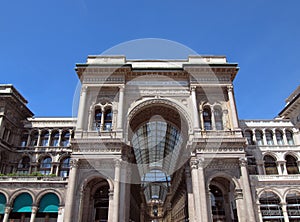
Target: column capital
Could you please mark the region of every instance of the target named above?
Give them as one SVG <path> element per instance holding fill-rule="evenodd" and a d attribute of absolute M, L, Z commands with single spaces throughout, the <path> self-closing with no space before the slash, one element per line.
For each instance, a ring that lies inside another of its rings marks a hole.
<path fill-rule="evenodd" d="M 9 214 L 11 212 L 12 208 L 11 206 L 6 206 L 5 209 L 5 214 Z"/>
<path fill-rule="evenodd" d="M 79 159 L 71 159 L 70 162 L 70 167 L 73 168 L 78 168 L 79 166 Z"/>
<path fill-rule="evenodd" d="M 109 200 L 113 200 L 114 192 L 114 190 L 113 189 L 109 189 L 109 194 L 108 192 Z"/>
<path fill-rule="evenodd" d="M 88 88 L 88 86 L 82 86 L 81 90 L 82 94 L 83 92 L 86 93 Z"/>
<path fill-rule="evenodd" d="M 31 209 L 33 214 L 36 214 L 37 213 L 39 208 L 36 206 L 32 206 L 32 208 Z"/>
<path fill-rule="evenodd" d="M 197 86 L 190 86 L 191 91 L 194 91 L 195 93 L 196 87 Z"/>
<path fill-rule="evenodd" d="M 232 85 L 228 85 L 227 88 L 228 92 L 232 92 L 233 88 L 233 86 Z"/>
<path fill-rule="evenodd" d="M 247 165 L 247 158 L 246 157 L 243 157 L 239 158 L 239 165 L 242 167 L 246 167 Z"/>
<path fill-rule="evenodd" d="M 122 160 L 118 159 L 116 159 L 114 160 L 115 166 L 116 167 L 120 167 L 121 165 Z"/>
<path fill-rule="evenodd" d="M 62 215 L 63 209 L 63 207 L 61 205 L 58 209 L 58 215 Z"/>
<path fill-rule="evenodd" d="M 190 161 L 190 166 L 192 170 L 194 169 L 198 169 L 199 163 L 200 162 L 196 159 L 194 159 Z"/>
<path fill-rule="evenodd" d="M 235 200 L 242 199 L 243 199 L 243 190 L 241 189 L 235 189 L 234 194 L 234 198 Z"/>
<path fill-rule="evenodd" d="M 122 91 L 123 92 L 125 88 L 125 86 L 124 85 L 120 85 L 119 87 L 118 85 L 120 92 Z"/>

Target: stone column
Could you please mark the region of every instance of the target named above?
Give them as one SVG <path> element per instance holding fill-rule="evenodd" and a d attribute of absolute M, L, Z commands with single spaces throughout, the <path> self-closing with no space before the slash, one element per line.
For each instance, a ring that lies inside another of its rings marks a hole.
<path fill-rule="evenodd" d="M 203 221 L 201 220 L 202 216 L 201 212 L 202 208 L 201 209 L 200 194 L 199 184 L 198 171 L 198 160 L 191 160 L 190 165 L 191 163 L 191 165 L 192 185 L 193 189 L 194 202 L 195 222 L 199 222 Z"/>
<path fill-rule="evenodd" d="M 115 172 L 114 189 L 114 209 L 114 213 L 113 222 L 118 222 L 119 220 L 119 205 L 120 187 L 120 172 L 121 162 L 120 160 L 116 160 L 115 163 Z"/>
<path fill-rule="evenodd" d="M 289 222 L 289 219 L 287 209 L 287 204 L 285 203 L 281 203 L 282 210 L 284 218 L 284 222 Z"/>
<path fill-rule="evenodd" d="M 241 189 L 235 189 L 234 196 L 234 198 L 236 202 L 237 209 L 237 213 L 239 221 L 246 221 L 245 209 L 244 205 L 243 194 L 243 190 Z"/>
<path fill-rule="evenodd" d="M 119 100 L 118 107 L 117 124 L 117 128 L 118 130 L 122 129 L 123 123 L 123 112 L 124 106 L 123 108 L 124 100 L 124 86 L 120 86 L 119 89 Z"/>
<path fill-rule="evenodd" d="M 71 128 L 69 131 L 69 140 L 68 145 L 72 144 L 71 143 L 71 142 L 73 131 Z"/>
<path fill-rule="evenodd" d="M 63 222 L 64 213 L 64 209 L 61 205 L 58 209 L 58 213 L 57 222 Z"/>
<path fill-rule="evenodd" d="M 262 134 L 263 140 L 263 145 L 268 145 L 268 143 L 266 139 L 265 129 L 262 130 L 263 136 Z"/>
<path fill-rule="evenodd" d="M 40 146 L 41 136 L 42 130 L 39 129 L 38 132 L 38 136 L 37 145 L 35 146 Z"/>
<path fill-rule="evenodd" d="M 34 222 L 35 220 L 36 215 L 38 211 L 38 207 L 36 206 L 32 206 L 31 217 L 30 218 L 30 222 Z"/>
<path fill-rule="evenodd" d="M 70 172 L 68 184 L 66 200 L 65 209 L 65 217 L 64 215 L 65 222 L 73 222 L 74 220 L 74 215 L 72 215 L 72 213 L 74 206 L 74 200 L 76 183 L 76 179 L 79 162 L 77 159 L 72 159 L 71 161 L 70 168 Z"/>
<path fill-rule="evenodd" d="M 59 133 L 59 137 L 57 146 L 61 146 L 62 135 L 62 131 L 60 128 Z"/>
<path fill-rule="evenodd" d="M 286 162 L 285 160 L 277 162 L 282 166 L 282 174 L 284 175 L 288 175 L 287 171 Z"/>
<path fill-rule="evenodd" d="M 199 115 L 197 107 L 196 91 L 196 87 L 194 86 L 192 86 L 191 89 L 191 95 L 192 103 L 193 111 L 194 123 L 194 127 L 195 129 L 199 129 Z"/>
<path fill-rule="evenodd" d="M 252 197 L 251 193 L 250 184 L 248 176 L 247 167 L 247 162 L 246 158 L 240 158 L 240 166 L 242 179 L 245 203 L 245 206 L 247 206 L 247 217 L 249 221 L 255 221 L 255 220 Z"/>
<path fill-rule="evenodd" d="M 26 141 L 26 146 L 29 147 L 30 146 L 31 140 L 32 131 L 30 131 L 28 135 L 27 142 Z"/>
<path fill-rule="evenodd" d="M 83 128 L 84 119 L 85 113 L 84 114 L 85 110 L 86 100 L 87 92 L 87 88 L 88 90 L 87 86 L 82 86 L 81 91 L 79 106 L 78 111 L 77 128 L 78 130 L 82 130 Z"/>
<path fill-rule="evenodd" d="M 201 216 L 202 222 L 208 222 L 208 212 L 207 208 L 208 206 L 206 194 L 206 185 L 204 171 L 204 160 L 199 160 L 198 167 L 198 177 L 199 189 L 200 193 L 199 194 L 200 198 L 201 210 L 202 218 Z"/>
<path fill-rule="evenodd" d="M 214 111 L 213 107 L 211 107 L 211 128 L 212 130 L 216 130 L 216 125 Z"/>
<path fill-rule="evenodd" d="M 277 147 L 278 143 L 276 136 L 276 130 L 274 129 L 272 129 L 272 136 L 274 145 L 276 145 Z"/>
<path fill-rule="evenodd" d="M 278 174 L 280 175 L 284 175 L 283 174 L 281 166 L 281 162 L 279 161 L 276 162 L 277 166 Z"/>
<path fill-rule="evenodd" d="M 5 212 L 3 220 L 3 222 L 8 222 L 10 211 L 11 213 L 12 208 L 10 206 L 6 206 L 5 208 Z"/>
<path fill-rule="evenodd" d="M 46 146 L 50 146 L 51 140 L 52 131 L 50 128 L 48 131 L 49 134 L 47 144 Z"/>
<path fill-rule="evenodd" d="M 256 136 L 255 132 L 256 134 L 256 129 L 252 129 L 252 136 L 253 142 L 256 146 L 257 144 Z"/>
<path fill-rule="evenodd" d="M 204 110 L 200 109 L 200 120 L 201 130 L 205 130 L 204 127 L 204 122 L 203 115 L 203 111 Z"/>
<path fill-rule="evenodd" d="M 114 200 L 113 202 L 114 198 L 114 191 L 110 189 L 109 192 L 109 201 L 108 216 L 108 221 L 113 221 L 114 213 L 114 202 L 113 204 Z"/>
<path fill-rule="evenodd" d="M 195 222 L 195 218 L 194 213 L 195 215 L 194 208 L 194 200 L 192 186 L 192 182 L 190 170 L 188 167 L 185 170 L 186 182 L 187 190 L 188 206 L 189 221 Z"/>
<path fill-rule="evenodd" d="M 101 119 L 101 120 L 99 128 L 99 131 L 102 131 L 103 129 L 104 122 L 104 118 L 105 112 L 103 108 L 102 108 L 101 112 L 102 110 Z"/>
<path fill-rule="evenodd" d="M 289 145 L 287 140 L 285 130 L 282 131 L 283 135 L 282 133 L 283 139 L 284 146 L 285 145 Z"/>
<path fill-rule="evenodd" d="M 261 211 L 260 204 L 257 204 L 257 208 L 259 220 L 259 222 L 263 222 L 263 219 Z"/>
<path fill-rule="evenodd" d="M 298 160 L 297 163 L 298 169 L 300 173 L 300 160 Z"/>
<path fill-rule="evenodd" d="M 231 116 L 231 120 L 233 129 L 240 127 L 238 125 L 237 110 L 236 112 L 235 100 L 233 94 L 233 86 L 231 85 L 227 87 L 228 95 L 229 102 L 231 110 L 230 109 Z"/>

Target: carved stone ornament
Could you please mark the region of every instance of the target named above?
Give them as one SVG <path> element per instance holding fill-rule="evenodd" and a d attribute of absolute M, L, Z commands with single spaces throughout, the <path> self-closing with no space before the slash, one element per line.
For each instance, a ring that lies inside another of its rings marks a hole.
<path fill-rule="evenodd" d="M 79 160 L 77 159 L 71 159 L 70 162 L 70 167 L 73 168 L 78 168 L 79 164 Z"/>
<path fill-rule="evenodd" d="M 234 198 L 235 200 L 242 199 L 243 199 L 243 193 L 242 189 L 236 189 L 234 193 Z"/>
<path fill-rule="evenodd" d="M 190 163 L 191 169 L 198 169 L 198 167 L 199 161 L 197 160 L 191 160 Z"/>
<path fill-rule="evenodd" d="M 241 167 L 246 167 L 247 165 L 247 158 L 243 157 L 239 159 L 239 163 Z"/>

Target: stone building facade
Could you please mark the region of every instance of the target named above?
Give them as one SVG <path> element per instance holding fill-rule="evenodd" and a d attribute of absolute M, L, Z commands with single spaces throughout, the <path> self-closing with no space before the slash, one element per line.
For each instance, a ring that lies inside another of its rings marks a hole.
<path fill-rule="evenodd" d="M 24 221 L 105 222 L 132 221 L 139 222 L 162 221 L 225 222 L 234 221 L 300 221 L 300 138 L 299 134 L 300 110 L 299 87 L 287 100 L 287 105 L 274 120 L 239 120 L 234 97 L 233 81 L 239 69 L 237 64 L 228 62 L 224 56 L 191 56 L 186 60 L 128 60 L 123 56 L 89 56 L 86 63 L 76 65 L 76 71 L 81 83 L 77 118 L 37 118 L 27 107 L 27 102 L 12 85 L 0 85 L 0 221 Z"/>

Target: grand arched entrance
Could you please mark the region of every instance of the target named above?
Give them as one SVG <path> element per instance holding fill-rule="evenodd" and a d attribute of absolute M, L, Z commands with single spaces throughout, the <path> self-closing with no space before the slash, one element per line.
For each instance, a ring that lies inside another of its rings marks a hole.
<path fill-rule="evenodd" d="M 109 199 L 109 185 L 107 181 L 105 179 L 101 178 L 94 178 L 84 185 L 83 190 L 84 190 L 82 199 L 81 208 L 82 209 L 81 216 L 81 221 L 82 221 L 104 222 L 108 221 Z"/>
<path fill-rule="evenodd" d="M 138 178 L 133 178 L 133 183 L 131 186 L 130 209 L 130 219 L 136 221 L 187 221 L 189 217 L 188 212 L 187 199 L 188 193 L 186 183 L 186 173 L 190 153 L 186 148 L 188 136 L 188 125 L 186 120 L 182 113 L 172 106 L 157 100 L 155 104 L 152 100 L 151 104 L 145 106 L 138 110 L 135 114 L 129 121 L 129 128 L 128 136 L 133 154 L 134 154 L 133 164 L 135 164 Z"/>

